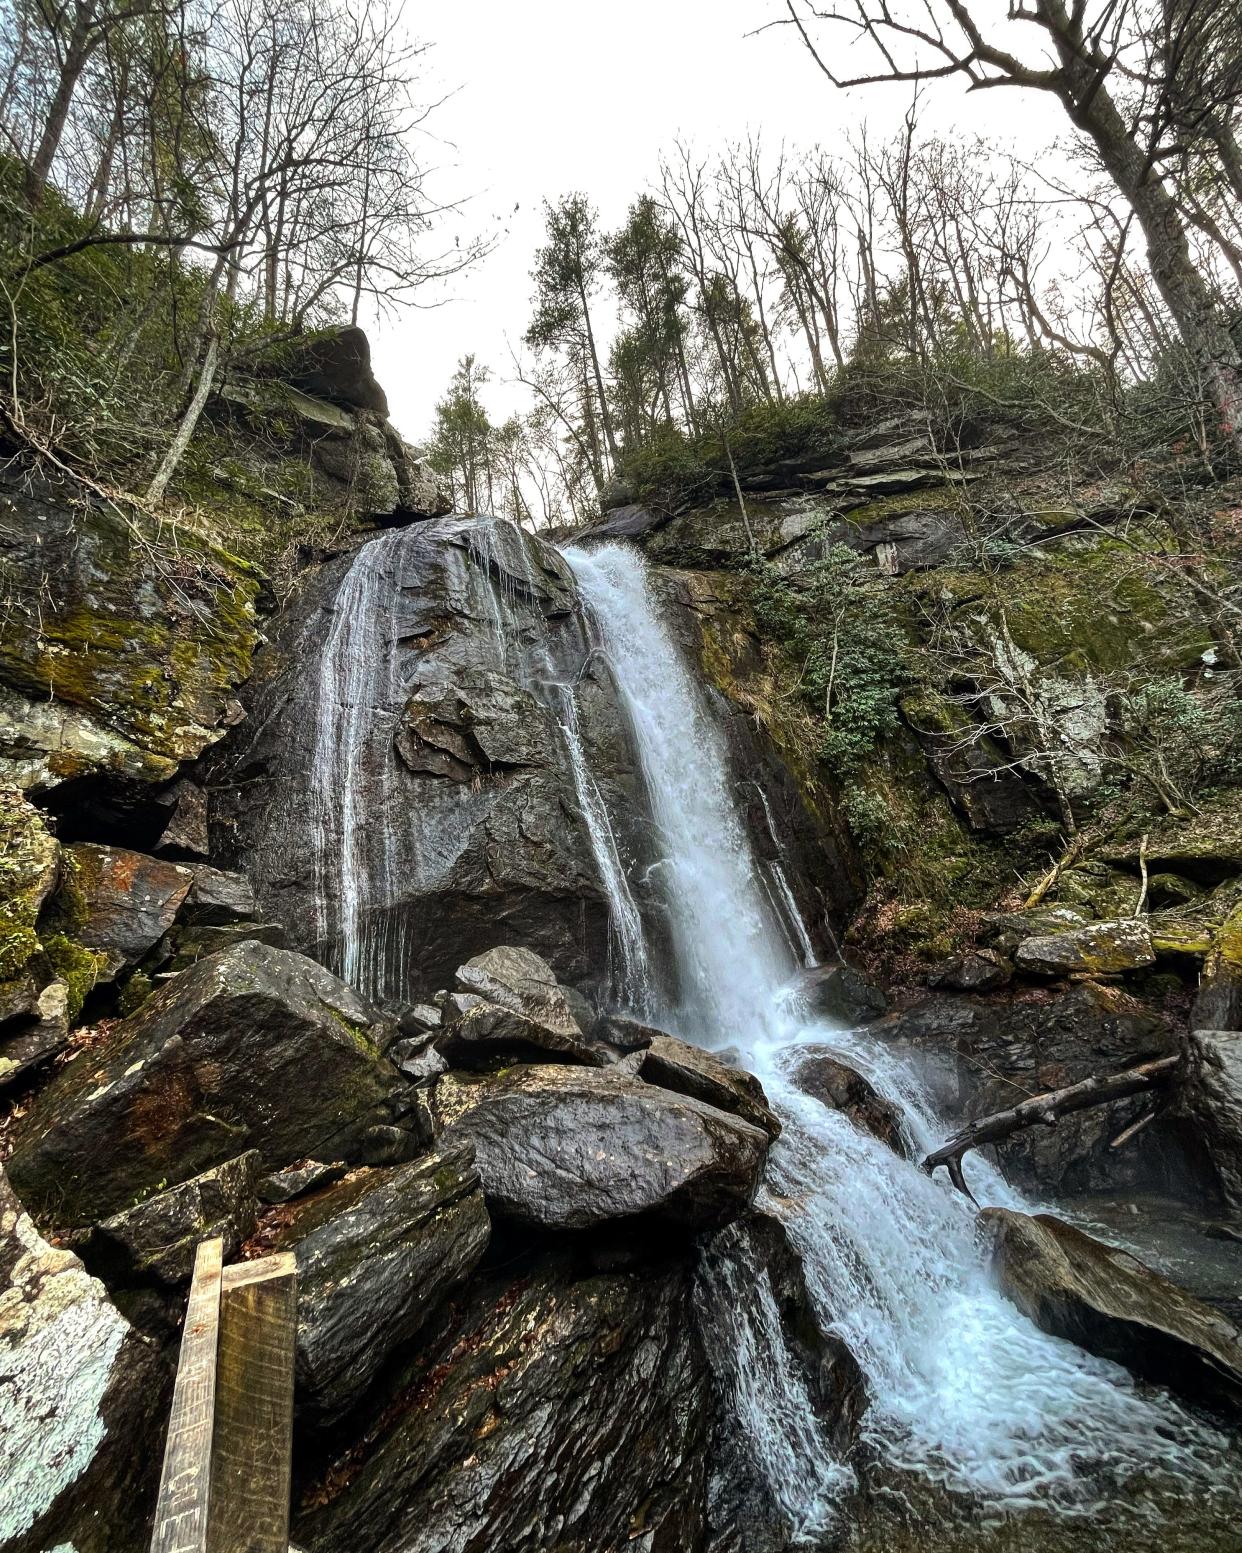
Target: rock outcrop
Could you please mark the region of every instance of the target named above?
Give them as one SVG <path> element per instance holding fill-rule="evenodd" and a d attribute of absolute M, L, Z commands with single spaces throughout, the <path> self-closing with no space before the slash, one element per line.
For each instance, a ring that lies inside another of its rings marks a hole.
<path fill-rule="evenodd" d="M 822 1047 L 809 1046 L 800 1049 L 791 1071 L 791 1078 L 798 1088 L 827 1107 L 842 1112 L 857 1128 L 870 1133 L 898 1154 L 906 1156 L 908 1151 L 900 1113 L 896 1106 L 881 1097 L 867 1079 Z"/>
<path fill-rule="evenodd" d="M 1043 1330 L 1068 1339 L 1180 1393 L 1242 1419 L 1242 1332 L 1230 1320 L 1149 1269 L 1127 1253 L 1108 1246 L 1047 1214 L 1031 1216 L 991 1207 L 980 1214 L 980 1226 L 991 1239 L 994 1268 L 1006 1295 Z"/>
<path fill-rule="evenodd" d="M 297 1400 L 299 1415 L 321 1429 L 330 1427 L 359 1402 L 376 1378 L 434 1314 L 439 1303 L 470 1275 L 487 1246 L 490 1227 L 469 1145 L 461 1140 L 410 1163 L 386 1169 L 360 1169 L 296 1202 L 270 1241 L 273 1249 L 295 1251 L 298 1270 Z"/>
<path fill-rule="evenodd" d="M 377 1011 L 322 967 L 297 955 L 250 941 L 198 963 L 157 994 L 99 1045 L 67 1066 L 40 1095 L 16 1131 L 9 1169 L 14 1186 L 34 1210 L 60 1224 L 81 1225 L 106 1218 L 165 1186 L 176 1184 L 253 1147 L 268 1170 L 311 1156 L 361 1161 L 396 1142 L 412 1151 L 423 1139 L 409 1109 L 410 1092 L 382 1051 L 396 1033 Z"/>

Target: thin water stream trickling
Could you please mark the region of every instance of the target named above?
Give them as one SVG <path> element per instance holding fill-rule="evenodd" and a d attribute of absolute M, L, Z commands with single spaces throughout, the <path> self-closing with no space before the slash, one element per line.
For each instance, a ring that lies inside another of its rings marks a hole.
<path fill-rule="evenodd" d="M 784 1132 L 772 1150 L 761 1206 L 780 1217 L 802 1256 L 811 1294 L 824 1327 L 843 1338 L 865 1372 L 870 1398 L 864 1439 L 872 1460 L 999 1515 L 1054 1507 L 1063 1515 L 1089 1516 L 1155 1476 L 1186 1496 L 1214 1492 L 1224 1441 L 1165 1397 L 1147 1395 L 1119 1368 L 1039 1331 L 1001 1296 L 989 1275 L 969 1202 L 797 1088 L 790 1075 L 802 1045 L 827 1044 L 898 1107 L 915 1148 L 924 1152 L 942 1134 L 916 1075 L 878 1041 L 806 1019 L 788 990 L 797 983 L 797 961 L 763 888 L 729 783 L 727 750 L 650 594 L 642 560 L 625 546 L 567 552 L 630 720 L 658 828 L 679 988 L 667 1015 L 680 1034 L 707 1046 L 742 1048 L 782 1120 Z M 732 1328 L 733 1395 L 743 1430 L 797 1541 L 812 1543 L 830 1528 L 842 1485 L 852 1479 L 813 1424 L 777 1327 L 735 1287 L 747 1269 L 726 1263 L 707 1272 L 719 1284 L 713 1308 Z M 992 1167 L 976 1160 L 972 1183 L 982 1203 L 1026 1207 Z"/>

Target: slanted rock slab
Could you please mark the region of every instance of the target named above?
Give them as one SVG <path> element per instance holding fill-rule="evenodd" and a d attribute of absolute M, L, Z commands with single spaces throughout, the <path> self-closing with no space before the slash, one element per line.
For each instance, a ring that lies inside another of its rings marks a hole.
<path fill-rule="evenodd" d="M 825 1048 L 809 1046 L 802 1050 L 792 1071 L 793 1082 L 804 1092 L 831 1109 L 838 1110 L 862 1130 L 870 1133 L 898 1154 L 906 1157 L 908 1153 L 897 1107 L 880 1096 L 868 1080 Z"/>
<path fill-rule="evenodd" d="M 297 954 L 249 941 L 201 961 L 153 995 L 103 1043 L 67 1065 L 33 1104 L 15 1133 L 9 1176 L 32 1210 L 70 1226 L 95 1222 L 126 1209 L 158 1188 L 175 1185 L 254 1147 L 268 1172 L 305 1157 L 360 1161 L 370 1133 L 389 1127 L 401 1137 L 411 1092 L 383 1052 L 396 1030 L 368 1003 L 321 966 Z"/>
<path fill-rule="evenodd" d="M 588 1229 L 611 1221 L 638 1219 L 694 1231 L 722 1226 L 751 1205 L 770 1141 L 760 1128 L 695 1099 L 663 1090 L 616 1072 L 563 1066 L 529 1066 L 494 1075 L 445 1075 L 433 1091 L 432 1105 L 447 1138 L 466 1136 L 474 1142 L 478 1169 L 489 1206 L 496 1214 L 531 1227 L 553 1230 Z"/>
<path fill-rule="evenodd" d="M 1121 1364 L 1141 1376 L 1242 1419 L 1242 1332 L 1228 1318 L 1145 1266 L 1137 1258 L 1102 1243 L 1048 1214 L 1030 1216 L 1004 1209 L 988 1207 L 979 1216 L 980 1227 L 992 1242 L 992 1265 L 1006 1296 L 1045 1332 L 1074 1341 L 1091 1352 Z"/>
<path fill-rule="evenodd" d="M 361 1169 L 305 1199 L 275 1240 L 275 1249 L 295 1251 L 298 1267 L 297 1397 L 300 1411 L 322 1428 L 338 1420 L 358 1402 L 394 1353 L 424 1325 L 446 1294 L 463 1282 L 480 1260 L 491 1232 L 469 1140 L 461 1137 L 417 1161 L 392 1168 Z"/>
<path fill-rule="evenodd" d="M 159 1460 L 160 1423 L 167 1415 L 167 1378 L 154 1346 L 134 1331 L 109 1301 L 102 1284 L 87 1274 L 77 1256 L 43 1241 L 0 1170 L 0 1462 L 0 1544 L 7 1553 L 42 1553 L 59 1545 L 71 1545 L 79 1553 L 127 1553 L 143 1544 L 142 1525 L 153 1495 Z"/>
<path fill-rule="evenodd" d="M 75 938 L 92 949 L 106 952 L 113 970 L 136 963 L 170 929 L 195 879 L 189 867 L 121 848 L 82 843 L 65 848 L 61 884 L 52 906 Z"/>
<path fill-rule="evenodd" d="M 232 1259 L 255 1227 L 257 1211 L 256 1186 L 260 1163 L 259 1152 L 252 1150 L 178 1185 L 158 1193 L 101 1223 L 94 1238 L 99 1255 L 115 1263 L 121 1275 L 130 1278 L 153 1278 L 168 1285 L 187 1281 L 192 1273 L 196 1248 L 200 1240 L 221 1237 L 225 1262 Z"/>

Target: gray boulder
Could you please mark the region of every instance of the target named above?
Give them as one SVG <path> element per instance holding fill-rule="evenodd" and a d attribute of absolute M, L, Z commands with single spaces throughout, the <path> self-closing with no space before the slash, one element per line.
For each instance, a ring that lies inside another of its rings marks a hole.
<path fill-rule="evenodd" d="M 1089 1351 L 1119 1363 L 1143 1377 L 1242 1420 L 1242 1332 L 1228 1318 L 1153 1271 L 1126 1252 L 1110 1247 L 1047 1214 L 1033 1216 L 991 1207 L 979 1214 L 980 1227 L 991 1241 L 993 1266 L 1005 1294 L 1042 1330 L 1073 1341 Z"/>
<path fill-rule="evenodd" d="M 79 1553 L 130 1553 L 143 1542 L 141 1529 L 152 1498 L 159 1457 L 157 1420 L 167 1415 L 168 1379 L 154 1346 L 136 1333 L 111 1304 L 101 1283 L 87 1274 L 76 1256 L 43 1241 L 0 1170 L 0 1406 L 0 1544 L 7 1553 L 43 1553 L 58 1545 L 71 1545 Z"/>
<path fill-rule="evenodd" d="M 811 1014 L 851 1026 L 866 1023 L 883 1015 L 887 1008 L 887 1000 L 882 990 L 854 967 L 842 962 L 820 967 L 808 972 L 798 986 L 799 996 Z"/>
<path fill-rule="evenodd" d="M 432 1107 L 447 1138 L 470 1137 L 487 1201 L 494 1213 L 531 1228 L 577 1231 L 620 1220 L 642 1220 L 688 1230 L 720 1227 L 750 1206 L 770 1142 L 762 1130 L 700 1101 L 651 1086 L 614 1071 L 560 1066 L 529 1066 L 502 1074 L 471 1077 L 446 1074 L 433 1091 Z"/>
<path fill-rule="evenodd" d="M 972 993 L 985 993 L 997 990 L 1011 982 L 1013 974 L 1013 964 L 996 950 L 984 948 L 969 950 L 942 963 L 928 977 L 928 985 L 933 988 Z"/>
<path fill-rule="evenodd" d="M 485 1069 L 515 1061 L 542 1062 L 554 1061 L 603 1067 L 610 1059 L 605 1049 L 587 1040 L 576 1027 L 572 1035 L 490 1002 L 471 997 L 471 1006 L 459 1010 L 446 1005 L 444 1028 L 436 1039 L 436 1048 L 450 1066 L 468 1069 Z"/>
<path fill-rule="evenodd" d="M 770 1107 L 758 1078 L 739 1068 L 730 1066 L 705 1050 L 662 1033 L 652 1036 L 637 1068 L 638 1076 L 645 1081 L 676 1093 L 686 1095 L 741 1118 L 765 1132 L 772 1140 L 780 1135 L 780 1121 Z"/>
<path fill-rule="evenodd" d="M 458 969 L 455 979 L 457 989 L 468 994 L 473 994 L 542 1024 L 551 1032 L 572 1040 L 581 1039 L 583 1031 L 550 966 L 532 951 L 518 947 L 500 947 L 476 956 Z"/>
<path fill-rule="evenodd" d="M 1120 919 L 1115 921 L 1094 923 L 1056 935 L 1030 937 L 1019 943 L 1015 952 L 1015 965 L 1021 971 L 1052 975 L 1065 975 L 1076 972 L 1106 975 L 1141 969 L 1154 963 L 1156 958 L 1147 924 L 1139 919 Z"/>
<path fill-rule="evenodd" d="M 387 1169 L 362 1169 L 304 1199 L 275 1239 L 274 1249 L 295 1251 L 298 1268 L 297 1398 L 302 1415 L 321 1428 L 337 1422 L 359 1401 L 393 1357 L 429 1319 L 441 1300 L 468 1277 L 488 1244 L 490 1225 L 468 1141 L 461 1138 L 414 1162 Z"/>
<path fill-rule="evenodd" d="M 1189 1077 L 1182 1090 L 1179 1104 L 1207 1149 L 1218 1176 L 1226 1203 L 1236 1213 L 1242 1213 L 1242 1030 L 1197 1030 L 1191 1034 L 1188 1045 Z"/>
<path fill-rule="evenodd" d="M 395 1031 L 374 1008 L 321 966 L 299 955 L 250 941 L 200 962 L 155 994 L 105 1041 L 67 1066 L 33 1103 L 15 1132 L 10 1178 L 32 1208 L 64 1225 L 85 1225 L 119 1212 L 162 1185 L 177 1184 L 253 1147 L 267 1170 L 309 1157 L 364 1160 L 373 1131 L 392 1128 L 413 1153 L 420 1129 L 408 1119 L 413 1094 L 383 1054 Z"/>
<path fill-rule="evenodd" d="M 190 1279 L 198 1242 L 220 1236 L 225 1260 L 231 1260 L 255 1227 L 258 1208 L 256 1185 L 261 1160 L 257 1151 L 253 1150 L 147 1199 L 99 1224 L 92 1241 L 95 1255 L 120 1276 L 129 1279 L 153 1278 L 171 1286 Z"/>
<path fill-rule="evenodd" d="M 868 1080 L 824 1048 L 809 1046 L 801 1049 L 791 1075 L 797 1087 L 827 1107 L 841 1112 L 858 1128 L 871 1134 L 904 1158 L 908 1153 L 899 1110 L 880 1096 Z"/>
<path fill-rule="evenodd" d="M 107 954 L 107 971 L 112 974 L 140 960 L 164 935 L 172 925 L 195 880 L 189 867 L 121 848 L 82 843 L 63 849 L 61 883 L 49 909 L 81 944 Z"/>

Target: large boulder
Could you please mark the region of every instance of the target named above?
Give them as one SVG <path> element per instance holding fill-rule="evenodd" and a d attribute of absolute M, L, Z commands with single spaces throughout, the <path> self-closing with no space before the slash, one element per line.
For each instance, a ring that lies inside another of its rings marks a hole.
<path fill-rule="evenodd" d="M 475 957 L 457 970 L 455 981 L 458 992 L 446 1001 L 442 1030 L 435 1043 L 450 1065 L 466 1068 L 487 1067 L 510 1061 L 562 1061 L 602 1067 L 615 1055 L 605 1046 L 586 1035 L 567 990 L 561 987 L 548 963 L 530 950 L 503 946 Z"/>
<path fill-rule="evenodd" d="M 798 1088 L 830 1109 L 840 1111 L 859 1129 L 870 1133 L 904 1158 L 908 1153 L 900 1112 L 897 1107 L 879 1095 L 869 1081 L 826 1048 L 808 1046 L 800 1049 L 791 1071 L 791 1078 Z"/>
<path fill-rule="evenodd" d="M 766 1132 L 772 1140 L 779 1136 L 781 1128 L 779 1120 L 768 1104 L 759 1080 L 744 1070 L 730 1066 L 705 1050 L 665 1034 L 654 1034 L 643 1052 L 637 1070 L 640 1078 L 665 1089 L 692 1097 L 718 1109 L 737 1116 Z"/>
<path fill-rule="evenodd" d="M 1225 1201 L 1235 1213 L 1242 1213 L 1242 1031 L 1231 1030 L 1219 1031 L 1201 1030 L 1191 1033 L 1188 1044 L 1189 1076 L 1179 1098 L 1179 1108 L 1186 1114 L 1207 1149 L 1217 1174 Z"/>
<path fill-rule="evenodd" d="M 162 938 L 172 925 L 196 878 L 190 868 L 123 848 L 83 843 L 65 848 L 60 884 L 51 906 L 56 917 L 78 942 L 104 955 L 107 972 L 111 974 L 135 963 Z"/>
<path fill-rule="evenodd" d="M 131 1553 L 143 1543 L 141 1528 L 154 1492 L 160 1425 L 167 1403 L 167 1377 L 154 1346 L 133 1331 L 75 1255 L 43 1241 L 0 1170 L 0 1470 L 0 1544 L 7 1553 L 40 1553 L 69 1544 L 79 1553 Z"/>
<path fill-rule="evenodd" d="M 633 1219 L 689 1230 L 719 1227 L 745 1210 L 753 1199 L 770 1140 L 762 1130 L 698 1100 L 644 1084 L 616 1071 L 557 1066 L 532 1066 L 479 1077 L 447 1075 L 438 1081 L 431 1104 L 448 1137 L 471 1138 L 484 1191 L 492 1212 L 528 1227 L 550 1230 L 580 1230 Z"/>
<path fill-rule="evenodd" d="M 35 1101 L 15 1132 L 10 1175 L 31 1208 L 63 1225 L 81 1225 L 114 1215 L 160 1187 L 179 1183 L 253 1147 L 269 1171 L 308 1156 L 359 1161 L 402 1140 L 411 1151 L 419 1140 L 409 1117 L 410 1092 L 382 1051 L 396 1032 L 373 1007 L 319 965 L 299 955 L 249 940 L 199 963 L 166 985 L 101 1043 L 67 1066 Z"/>
<path fill-rule="evenodd" d="M 1242 1419 L 1242 1332 L 1234 1323 L 1123 1251 L 1115 1249 L 1046 1214 L 1032 1216 L 991 1207 L 980 1214 L 980 1227 L 991 1240 L 993 1266 L 1005 1294 L 1042 1330 L 1073 1341 L 1092 1352 L 1122 1364 L 1139 1375 Z"/>
<path fill-rule="evenodd" d="M 300 1412 L 321 1428 L 333 1425 L 361 1399 L 376 1378 L 433 1314 L 439 1302 L 472 1272 L 488 1243 L 490 1225 L 468 1141 L 458 1140 L 414 1162 L 385 1169 L 360 1169 L 298 1201 L 271 1241 L 272 1249 L 295 1251 L 298 1269 L 297 1399 Z"/>
<path fill-rule="evenodd" d="M 395 1378 L 394 1401 L 379 1414 L 362 1447 L 331 1463 L 308 1491 L 293 1531 L 300 1544 L 324 1553 L 437 1553 L 466 1548 L 522 1553 L 692 1549 L 703 1546 L 706 1444 L 711 1411 L 710 1389 L 693 1315 L 689 1272 L 685 1267 L 581 1276 L 565 1258 L 546 1259 L 474 1280 L 459 1307 L 446 1306 L 424 1334 L 409 1369 Z"/>
<path fill-rule="evenodd" d="M 281 379 L 311 395 L 343 407 L 370 411 L 382 418 L 388 415 L 387 398 L 372 371 L 370 345 L 366 333 L 358 326 L 338 326 L 315 331 L 285 343 L 272 357 L 271 368 Z"/>
<path fill-rule="evenodd" d="M 1015 951 L 1015 964 L 1020 971 L 1052 975 L 1079 973 L 1106 975 L 1141 969 L 1154 963 L 1156 958 L 1148 925 L 1139 918 L 1096 923 L 1050 936 L 1033 936 L 1022 941 Z"/>
<path fill-rule="evenodd" d="M 231 776 L 212 796 L 220 861 L 249 872 L 264 920 L 283 922 L 292 945 L 332 964 L 344 964 L 338 881 L 344 819 L 325 795 L 321 725 L 358 695 L 362 721 L 350 737 L 352 792 L 374 822 L 353 830 L 352 874 L 360 924 L 370 941 L 402 945 L 402 954 L 372 957 L 364 989 L 374 996 L 413 1002 L 449 985 L 461 962 L 502 942 L 532 950 L 566 983 L 589 982 L 608 964 L 609 904 L 598 873 L 585 806 L 603 796 L 623 863 L 636 878 L 645 859 L 648 833 L 626 723 L 601 656 L 593 653 L 569 569 L 550 545 L 502 520 L 451 517 L 396 530 L 307 574 L 278 622 L 254 680 L 252 717 L 218 755 Z M 363 690 L 332 680 L 333 627 L 364 591 L 370 675 Z"/>

